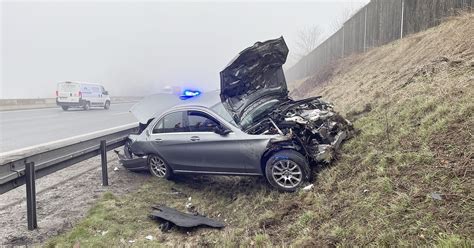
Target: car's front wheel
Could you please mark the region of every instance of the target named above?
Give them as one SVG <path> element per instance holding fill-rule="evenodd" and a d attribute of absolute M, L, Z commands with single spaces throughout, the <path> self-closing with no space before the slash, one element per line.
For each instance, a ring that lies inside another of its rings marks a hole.
<path fill-rule="evenodd" d="M 149 169 L 152 175 L 161 178 L 170 179 L 174 175 L 173 174 L 172 170 L 162 158 L 156 155 L 152 154 L 153 155 L 149 155 L 147 161 Z"/>
<path fill-rule="evenodd" d="M 265 170 L 265 175 L 268 181 L 271 185 L 279 190 L 283 191 L 292 192 L 296 190 L 303 185 L 304 182 L 307 181 L 310 170 L 308 163 L 305 157 L 300 153 L 296 151 L 290 150 L 284 150 L 274 154 L 267 160 Z"/>
<path fill-rule="evenodd" d="M 110 110 L 110 101 L 106 101 L 104 105 L 104 109 L 108 110 L 109 108 Z"/>

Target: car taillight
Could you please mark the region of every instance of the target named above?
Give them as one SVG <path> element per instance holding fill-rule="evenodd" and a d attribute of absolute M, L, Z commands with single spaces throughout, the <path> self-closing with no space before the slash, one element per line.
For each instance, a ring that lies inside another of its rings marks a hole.
<path fill-rule="evenodd" d="M 58 95 L 58 91 L 56 91 L 56 98 Z"/>

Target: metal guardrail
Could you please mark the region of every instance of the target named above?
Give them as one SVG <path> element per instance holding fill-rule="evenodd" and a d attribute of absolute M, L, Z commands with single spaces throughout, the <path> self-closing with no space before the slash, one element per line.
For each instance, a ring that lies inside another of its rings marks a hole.
<path fill-rule="evenodd" d="M 28 227 L 31 230 L 37 227 L 36 220 L 35 179 L 42 177 L 77 163 L 99 155 L 101 155 L 102 163 L 103 185 L 107 186 L 108 182 L 107 175 L 107 163 L 106 152 L 121 146 L 123 146 L 129 134 L 138 132 L 138 124 L 130 124 L 122 126 L 95 132 L 66 139 L 26 148 L 4 153 L 0 153 L 0 195 L 26 183 L 27 195 Z"/>

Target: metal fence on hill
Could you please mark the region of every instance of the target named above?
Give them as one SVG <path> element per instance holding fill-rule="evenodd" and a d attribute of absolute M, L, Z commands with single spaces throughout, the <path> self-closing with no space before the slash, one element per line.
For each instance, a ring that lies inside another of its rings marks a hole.
<path fill-rule="evenodd" d="M 444 17 L 453 15 L 463 9 L 470 10 L 473 6 L 474 0 L 372 0 L 349 19 L 344 24 L 338 31 L 324 41 L 319 46 L 293 66 L 286 71 L 286 77 L 289 82 L 311 76 L 339 59 L 355 53 L 365 52 L 369 48 L 383 45 L 395 40 L 402 38 L 407 35 L 422 31 L 439 24 Z"/>

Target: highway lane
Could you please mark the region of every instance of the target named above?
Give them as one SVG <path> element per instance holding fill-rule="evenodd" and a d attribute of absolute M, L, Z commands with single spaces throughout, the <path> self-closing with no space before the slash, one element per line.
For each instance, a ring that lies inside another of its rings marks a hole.
<path fill-rule="evenodd" d="M 6 111 L 0 112 L 0 153 L 53 141 L 122 125 L 132 123 L 138 121 L 128 112 L 133 103 L 119 103 L 111 105 L 109 110 L 94 108 L 88 111 L 80 109 L 73 109 L 68 111 L 64 111 L 59 108 L 51 108 L 24 110 Z"/>

